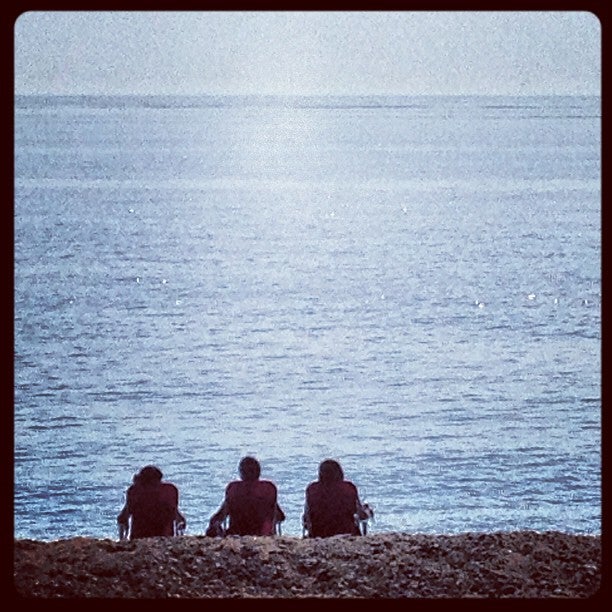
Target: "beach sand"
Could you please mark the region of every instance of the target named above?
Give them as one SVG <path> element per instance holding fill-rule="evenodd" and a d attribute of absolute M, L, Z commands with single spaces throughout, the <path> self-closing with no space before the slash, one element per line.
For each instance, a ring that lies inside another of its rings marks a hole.
<path fill-rule="evenodd" d="M 295 537 L 242 537 L 210 538 L 190 535 L 174 538 L 150 538 L 128 542 L 79 538 L 49 542 L 14 540 L 14 589 L 17 598 L 407 598 L 580 598 L 600 596 L 601 566 L 601 536 L 573 535 L 556 532 L 511 532 L 434 535 L 390 533 L 360 537 L 340 536 L 324 539 L 303 539 Z"/>

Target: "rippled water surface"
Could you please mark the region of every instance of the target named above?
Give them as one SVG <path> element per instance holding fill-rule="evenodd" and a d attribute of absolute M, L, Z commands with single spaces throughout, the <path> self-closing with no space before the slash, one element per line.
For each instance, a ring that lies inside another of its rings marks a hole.
<path fill-rule="evenodd" d="M 597 98 L 238 98 L 175 98 L 17 97 L 15 108 L 15 536 L 48 540 L 79 535 L 116 538 L 115 519 L 134 471 L 153 462 L 179 487 L 189 533 L 202 533 L 242 455 L 254 454 L 263 462 L 263 476 L 275 480 L 287 518 L 283 533 L 300 536 L 304 487 L 314 479 L 320 460 L 335 456 L 377 514 L 372 531 L 447 532 L 523 529 L 600 532 L 601 361 L 600 356 L 600 110 Z"/>

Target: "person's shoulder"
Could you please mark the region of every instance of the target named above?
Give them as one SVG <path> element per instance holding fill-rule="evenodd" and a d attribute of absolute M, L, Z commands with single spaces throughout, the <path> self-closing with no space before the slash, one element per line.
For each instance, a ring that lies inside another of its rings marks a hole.
<path fill-rule="evenodd" d="M 349 490 L 354 492 L 357 493 L 357 488 L 355 484 L 353 482 L 344 480 L 346 481 L 342 481 L 342 485 L 341 485 L 345 490 Z"/>
<path fill-rule="evenodd" d="M 269 480 L 259 480 L 258 485 L 260 489 L 265 489 L 270 490 L 277 491 L 277 487 L 276 484 Z"/>
<path fill-rule="evenodd" d="M 128 487 L 126 494 L 127 497 L 133 497 L 138 495 L 142 490 L 142 485 L 137 484 L 133 484 Z"/>
<path fill-rule="evenodd" d="M 227 492 L 238 489 L 242 486 L 242 481 L 237 480 L 239 481 L 232 481 L 227 484 L 226 488 L 226 492 Z"/>
<path fill-rule="evenodd" d="M 178 504 L 179 493 L 178 488 L 173 483 L 167 482 L 161 482 L 159 489 L 158 489 L 162 499 L 166 501 L 174 504 Z"/>

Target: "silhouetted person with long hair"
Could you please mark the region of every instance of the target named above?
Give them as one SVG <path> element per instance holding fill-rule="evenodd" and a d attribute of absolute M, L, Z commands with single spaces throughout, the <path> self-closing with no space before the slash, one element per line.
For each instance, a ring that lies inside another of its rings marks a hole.
<path fill-rule="evenodd" d="M 361 535 L 359 522 L 367 519 L 374 515 L 370 507 L 361 503 L 356 486 L 352 482 L 344 480 L 344 473 L 339 463 L 332 459 L 325 459 L 319 466 L 319 481 L 311 482 L 306 489 L 303 521 L 308 537 L 327 537 L 340 534 Z"/>
<path fill-rule="evenodd" d="M 125 506 L 117 518 L 119 526 L 121 540 L 126 538 L 133 539 L 157 536 L 172 536 L 183 530 L 186 524 L 185 518 L 179 511 L 179 494 L 176 486 L 168 482 L 162 482 L 163 475 L 160 469 L 155 466 L 150 465 L 144 467 L 139 473 L 134 476 L 133 483 L 127 490 Z"/>
<path fill-rule="evenodd" d="M 268 536 L 274 535 L 276 531 L 276 525 L 285 519 L 285 515 L 277 502 L 277 489 L 274 483 L 268 480 L 260 480 L 261 467 L 258 461 L 253 457 L 248 456 L 241 459 L 239 466 L 239 473 L 242 480 L 230 482 L 226 488 L 224 501 L 220 508 L 211 518 L 206 535 L 223 535 L 222 523 L 229 517 L 228 535 L 245 535 Z"/>

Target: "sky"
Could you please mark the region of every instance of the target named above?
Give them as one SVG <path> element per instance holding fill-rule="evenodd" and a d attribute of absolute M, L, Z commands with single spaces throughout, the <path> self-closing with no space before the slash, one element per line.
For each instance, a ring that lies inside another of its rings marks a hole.
<path fill-rule="evenodd" d="M 90 11 L 65 12 L 24 12 L 15 23 L 15 93 L 92 94 L 448 94 L 488 94 L 501 95 L 568 94 L 600 95 L 601 84 L 601 26 L 595 14 L 580 11 L 528 12 L 470 11 L 466 12 L 362 11 L 316 12 L 277 11 L 233 12 L 219 11 L 172 12 Z"/>

